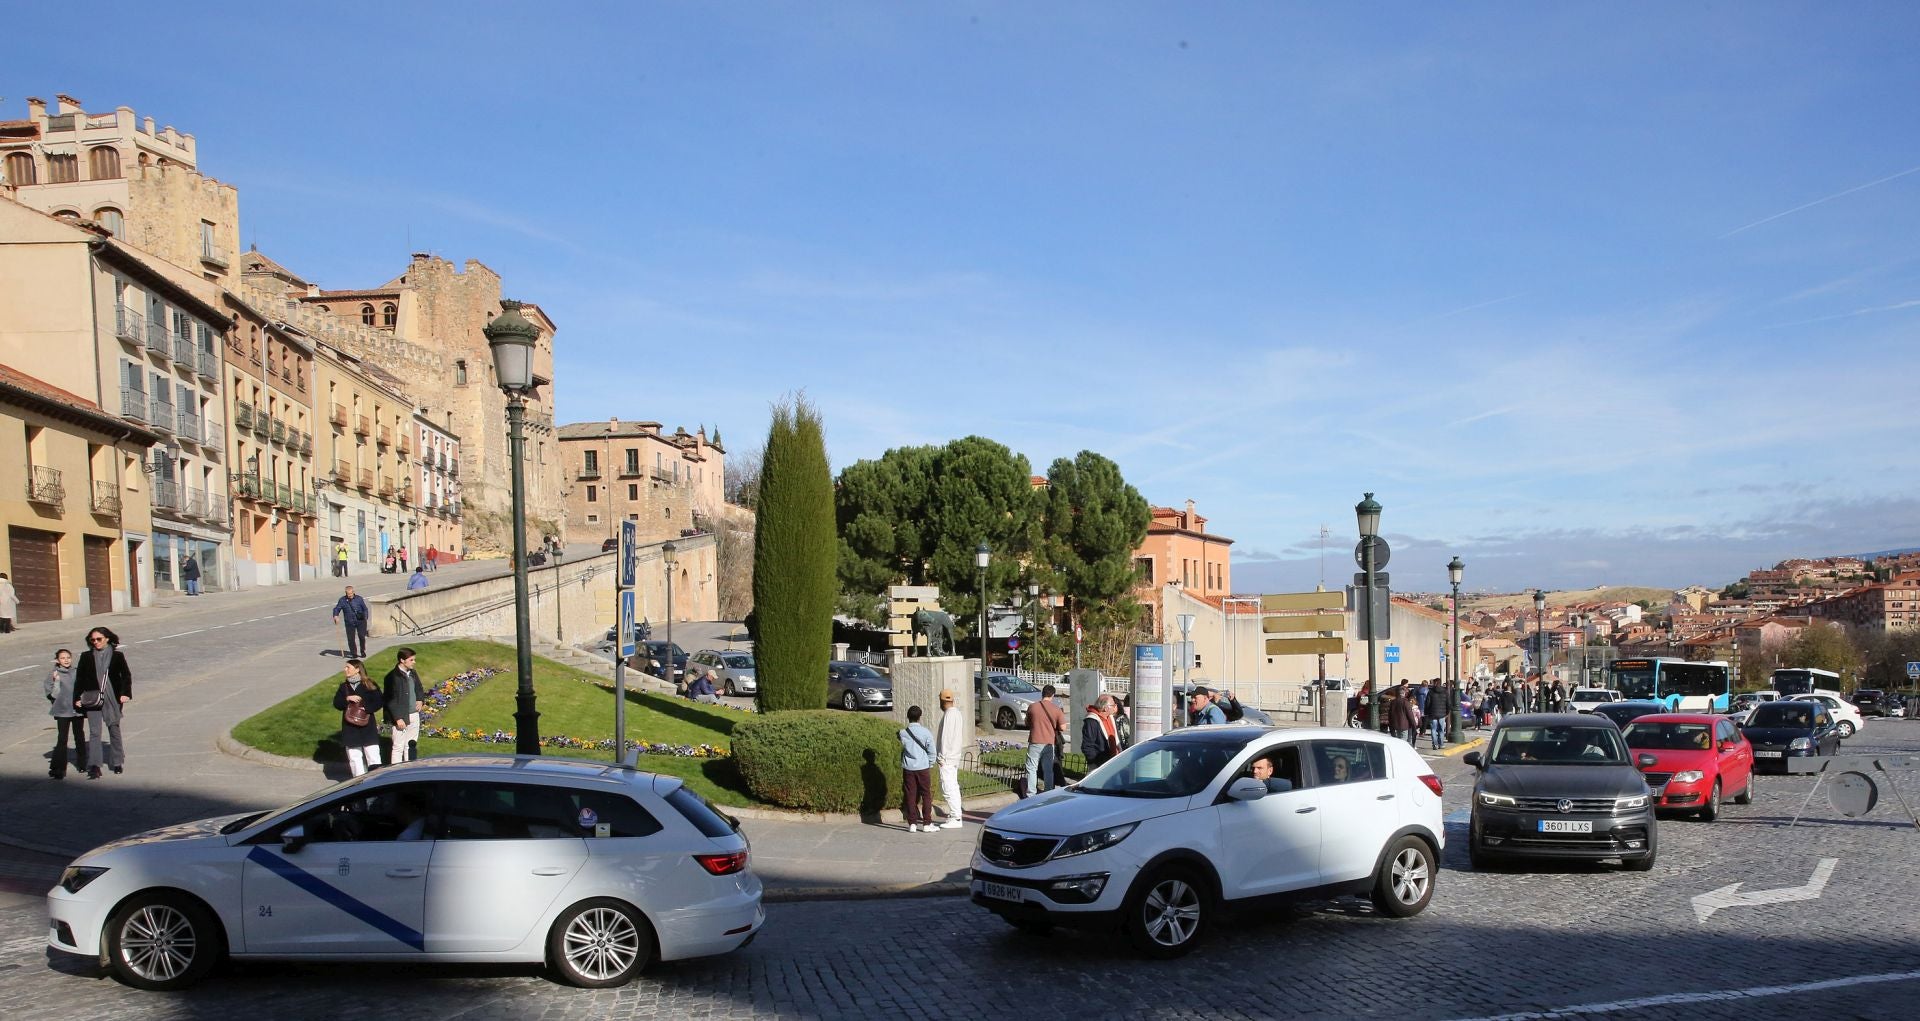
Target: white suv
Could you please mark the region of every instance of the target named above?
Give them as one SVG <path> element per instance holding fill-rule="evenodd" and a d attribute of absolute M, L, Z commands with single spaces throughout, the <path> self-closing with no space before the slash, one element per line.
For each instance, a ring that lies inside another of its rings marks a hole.
<path fill-rule="evenodd" d="M 1384 735 L 1343 729 L 1287 729 L 1207 726 L 1188 728 L 1136 745 L 1075 784 L 1004 808 L 987 820 L 971 863 L 971 899 L 1024 931 L 1045 932 L 1054 926 L 1123 928 L 1141 951 L 1155 957 L 1175 957 L 1190 951 L 1219 913 L 1281 900 L 1368 893 L 1381 913 L 1403 918 L 1422 911 L 1431 898 L 1444 839 L 1440 779 L 1409 744 Z"/>
<path fill-rule="evenodd" d="M 1793 700 L 1817 702 L 1827 707 L 1836 722 L 1842 739 L 1850 738 L 1864 728 L 1865 719 L 1856 706 L 1835 694 L 1816 692 L 1817 693 L 1793 696 Z"/>
<path fill-rule="evenodd" d="M 1568 699 L 1568 710 L 1586 713 L 1590 713 L 1598 706 L 1621 700 L 1620 694 L 1611 688 L 1574 688 Z"/>

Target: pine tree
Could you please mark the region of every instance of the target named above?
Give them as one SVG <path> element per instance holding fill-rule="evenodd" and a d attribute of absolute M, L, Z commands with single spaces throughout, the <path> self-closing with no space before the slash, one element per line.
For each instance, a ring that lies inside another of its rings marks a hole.
<path fill-rule="evenodd" d="M 755 635 L 760 708 L 767 711 L 824 707 L 837 588 L 833 488 L 820 417 L 802 394 L 775 408 L 760 469 L 754 554 L 753 589 L 756 622 Z"/>

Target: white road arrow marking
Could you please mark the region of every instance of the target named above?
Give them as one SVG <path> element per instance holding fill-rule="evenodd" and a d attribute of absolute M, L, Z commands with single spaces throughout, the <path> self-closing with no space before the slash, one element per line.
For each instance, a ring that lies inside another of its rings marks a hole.
<path fill-rule="evenodd" d="M 1816 899 L 1820 897 L 1837 864 L 1837 859 L 1825 858 L 1819 860 L 1807 885 L 1759 891 L 1740 892 L 1741 883 L 1736 883 L 1692 897 L 1693 908 L 1699 921 L 1704 924 L 1717 910 L 1731 907 L 1773 904 Z"/>

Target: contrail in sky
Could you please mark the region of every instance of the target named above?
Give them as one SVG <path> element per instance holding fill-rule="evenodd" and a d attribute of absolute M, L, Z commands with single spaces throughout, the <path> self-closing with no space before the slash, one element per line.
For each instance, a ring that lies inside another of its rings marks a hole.
<path fill-rule="evenodd" d="M 1739 227 L 1719 236 L 1723 240 L 1753 228 L 1839 198 L 1884 184 L 1920 171 L 1920 165 L 1890 175 L 1804 204 L 1763 218 Z"/>

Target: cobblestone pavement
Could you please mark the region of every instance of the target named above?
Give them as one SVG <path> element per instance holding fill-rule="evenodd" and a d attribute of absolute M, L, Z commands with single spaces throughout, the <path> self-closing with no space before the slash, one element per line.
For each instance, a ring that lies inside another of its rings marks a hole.
<path fill-rule="evenodd" d="M 1088 1017 L 1223 1018 L 1387 1016 L 1399 1019 L 1519 1016 L 1911 1018 L 1920 999 L 1919 836 L 1890 797 L 1867 819 L 1843 820 L 1819 802 L 1799 828 L 1784 827 L 1813 783 L 1809 778 L 1764 778 L 1755 806 L 1726 806 L 1720 822 L 1662 821 L 1660 862 L 1649 875 L 1590 866 L 1469 872 L 1457 821 L 1434 903 L 1411 921 L 1385 921 L 1357 901 L 1312 905 L 1218 928 L 1196 956 L 1167 964 L 1140 961 L 1115 939 L 1064 933 L 1045 939 L 1023 936 L 958 897 L 771 905 L 767 927 L 754 945 L 727 957 L 662 965 L 623 990 L 581 991 L 555 985 L 529 969 L 253 964 L 230 967 L 188 994 L 159 996 L 127 990 L 79 961 L 44 950 L 44 911 L 37 897 L 0 895 L 0 997 L 11 1019 L 375 1016 L 396 1009 L 451 1018 L 1006 1017 L 1036 1013 Z M 1701 922 L 1690 898 L 1737 881 L 1757 890 L 1802 885 L 1825 856 L 1839 861 L 1819 901 L 1723 909 Z M 1875 722 L 1847 752 L 1920 752 L 1920 723 Z M 1452 819 L 1460 820 L 1470 784 L 1465 766 L 1442 761 Z M 1920 803 L 1920 771 L 1899 779 L 1910 802 Z"/>

